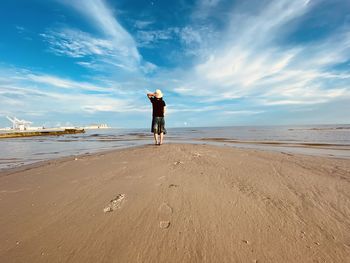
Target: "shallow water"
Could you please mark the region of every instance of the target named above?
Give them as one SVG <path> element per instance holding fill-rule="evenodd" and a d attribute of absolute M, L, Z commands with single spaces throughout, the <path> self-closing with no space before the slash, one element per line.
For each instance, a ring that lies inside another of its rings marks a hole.
<path fill-rule="evenodd" d="M 296 153 L 346 158 L 350 158 L 350 125 L 319 125 L 317 126 L 264 126 L 220 127 L 194 128 L 178 128 L 168 129 L 168 133 L 166 136 L 166 142 L 177 143 L 195 143 L 220 145 L 267 150 L 280 151 L 288 153 Z M 109 129 L 101 130 L 89 130 L 84 134 L 76 134 L 61 136 L 55 136 L 0 139 L 0 169 L 4 169 L 16 167 L 26 164 L 67 156 L 98 152 L 108 150 L 149 144 L 153 143 L 153 138 L 148 129 Z"/>

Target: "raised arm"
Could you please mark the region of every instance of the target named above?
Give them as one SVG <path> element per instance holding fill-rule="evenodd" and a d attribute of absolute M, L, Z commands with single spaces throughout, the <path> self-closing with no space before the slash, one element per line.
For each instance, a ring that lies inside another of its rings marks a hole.
<path fill-rule="evenodd" d="M 155 96 L 155 94 L 153 93 L 147 93 L 147 96 L 149 99 Z"/>

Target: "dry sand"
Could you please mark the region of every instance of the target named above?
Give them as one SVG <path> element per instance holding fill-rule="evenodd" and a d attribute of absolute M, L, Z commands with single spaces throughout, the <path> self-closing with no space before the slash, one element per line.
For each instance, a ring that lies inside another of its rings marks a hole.
<path fill-rule="evenodd" d="M 170 144 L 159 146 L 148 146 L 95 155 L 51 161 L 29 169 L 0 174 L 0 262 L 200 262 L 350 262 L 350 160 L 334 159 L 211 146 Z"/>

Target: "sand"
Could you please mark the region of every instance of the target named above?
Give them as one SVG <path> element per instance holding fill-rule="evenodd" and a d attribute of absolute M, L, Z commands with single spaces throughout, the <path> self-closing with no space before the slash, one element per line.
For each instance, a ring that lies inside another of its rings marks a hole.
<path fill-rule="evenodd" d="M 36 166 L 0 173 L 0 262 L 207 262 L 350 262 L 350 160 L 333 159 L 223 147 L 200 145 L 165 144 L 161 146 L 146 146 L 87 156 L 74 157 L 51 161 Z"/>

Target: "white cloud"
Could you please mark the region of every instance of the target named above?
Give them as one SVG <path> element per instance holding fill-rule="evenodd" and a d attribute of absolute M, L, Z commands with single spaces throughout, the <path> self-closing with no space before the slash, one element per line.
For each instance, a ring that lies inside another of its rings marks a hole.
<path fill-rule="evenodd" d="M 207 102 L 242 98 L 251 99 L 253 103 L 262 103 L 262 105 L 301 104 L 321 103 L 345 96 L 349 96 L 349 88 L 339 87 L 339 80 L 347 80 L 347 73 L 330 72 L 330 68 L 350 59 L 350 35 L 346 32 L 336 31 L 326 39 L 322 39 L 317 42 L 306 43 L 299 45 L 282 44 L 276 37 L 285 36 L 288 32 L 288 22 L 297 20 L 302 16 L 312 11 L 312 6 L 309 1 L 301 0 L 291 1 L 281 0 L 279 1 L 272 1 L 262 9 L 256 10 L 250 14 L 238 9 L 233 9 L 227 28 L 220 34 L 226 36 L 218 39 L 216 45 L 206 45 L 204 52 L 193 69 L 182 72 L 183 80 L 174 90 L 180 94 L 189 94 Z M 201 42 L 206 43 L 205 37 Z"/>
<path fill-rule="evenodd" d="M 140 29 L 144 29 L 154 24 L 155 22 L 156 21 L 142 20 L 136 20 L 134 24 L 135 28 Z"/>
<path fill-rule="evenodd" d="M 195 10 L 192 15 L 194 20 L 201 19 L 205 19 L 211 14 L 213 14 L 212 10 L 222 2 L 222 0 L 200 0 L 196 2 Z"/>
<path fill-rule="evenodd" d="M 187 105 L 181 104 L 177 104 L 173 105 L 171 104 L 167 106 L 167 112 L 168 114 L 172 114 L 182 112 L 187 112 L 191 113 L 196 112 L 206 112 L 222 110 L 224 107 L 222 106 L 212 105 L 206 106 L 208 105 L 203 105 L 200 107 L 190 107 Z"/>
<path fill-rule="evenodd" d="M 44 75 L 28 74 L 27 76 L 29 80 L 31 80 L 37 83 L 48 84 L 46 85 L 67 89 L 75 89 L 84 90 L 95 91 L 106 92 L 111 91 L 111 89 L 106 87 L 101 87 L 85 82 L 72 81 L 72 80 L 62 78 L 50 75 Z"/>
<path fill-rule="evenodd" d="M 199 31 L 200 30 L 196 30 L 192 27 L 186 26 L 188 27 L 185 27 L 181 30 L 180 35 L 181 40 L 187 45 L 192 45 L 193 43 L 197 43 L 196 44 L 203 42 L 202 38 L 203 38 Z M 208 33 L 206 29 L 206 33 Z"/>
<path fill-rule="evenodd" d="M 16 25 L 18 26 L 15 26 L 16 29 L 19 34 L 21 34 L 25 32 L 27 30 L 22 26 Z"/>
<path fill-rule="evenodd" d="M 113 45 L 113 50 L 115 51 L 119 61 L 127 67 L 136 69 L 135 68 L 141 60 L 141 57 L 137 49 L 136 44 L 133 38 L 121 25 L 115 17 L 115 15 L 103 0 L 87 0 L 83 1 L 73 0 L 61 0 L 66 4 L 75 8 L 79 12 L 85 16 L 98 29 L 104 34 L 108 40 L 112 41 Z"/>
<path fill-rule="evenodd" d="M 62 55 L 69 56 L 75 58 L 80 58 L 88 56 L 111 56 L 116 55 L 115 52 L 114 47 L 112 42 L 108 40 L 100 39 L 93 37 L 89 34 L 82 31 L 66 28 L 59 31 L 55 31 L 51 30 L 40 35 L 49 43 L 49 50 L 54 53 L 58 55 Z"/>
<path fill-rule="evenodd" d="M 143 114 L 150 111 L 150 108 L 144 92 L 134 88 L 136 84 L 131 82 L 118 83 L 110 79 L 97 78 L 90 81 L 78 81 L 47 74 L 17 68 L 12 70 L 0 68 L 0 98 L 1 104 L 0 113 L 8 115 L 42 116 L 43 111 L 47 114 L 57 114 L 57 116 L 65 114 L 79 116 L 79 114 L 90 114 L 111 112 L 115 113 L 132 114 Z"/>
<path fill-rule="evenodd" d="M 347 62 L 350 58 L 350 36 L 348 28 L 339 28 L 328 35 L 303 43 L 285 41 L 291 32 L 305 16 L 312 15 L 313 9 L 320 1 L 288 0 L 260 1 L 256 0 L 236 2 L 226 5 L 230 1 L 211 0 L 199 1 L 193 14 L 189 19 L 190 23 L 181 27 L 174 25 L 165 29 L 159 29 L 153 20 L 135 21 L 134 26 L 137 31 L 134 37 L 124 29 L 106 0 L 58 0 L 73 8 L 83 15 L 101 33 L 97 35 L 68 27 L 50 29 L 41 35 L 49 45 L 49 49 L 56 54 L 73 58 L 75 64 L 99 72 L 91 72 L 95 79 L 80 81 L 45 73 L 20 70 L 16 73 L 0 76 L 0 99 L 3 109 L 30 111 L 34 108 L 39 112 L 52 110 L 52 104 L 58 112 L 96 113 L 101 112 L 145 113 L 150 107 L 145 106 L 148 101 L 141 98 L 144 94 L 144 90 L 160 88 L 169 96 L 169 114 L 180 113 L 172 118 L 193 113 L 193 118 L 203 118 L 201 112 L 209 114 L 217 112 L 228 118 L 244 115 L 252 115 L 267 112 L 270 107 L 293 109 L 304 106 L 318 108 L 319 104 L 334 103 L 341 99 L 350 99 L 350 73 L 334 67 L 341 63 Z M 166 42 L 177 48 L 161 55 L 173 57 L 175 61 L 171 66 L 179 62 L 178 67 L 168 69 L 143 60 L 136 47 L 153 48 L 155 52 L 165 49 L 161 46 Z M 225 10 L 220 6 L 225 1 Z M 18 32 L 24 31 L 19 27 Z"/>
<path fill-rule="evenodd" d="M 31 114 L 44 112 L 49 113 L 55 112 L 62 114 L 62 113 L 77 114 L 85 112 L 89 113 L 102 112 L 141 112 L 138 108 L 133 106 L 135 102 L 132 98 L 118 97 L 112 97 L 108 94 L 103 94 L 69 93 L 64 93 L 50 89 L 43 89 L 37 85 L 26 83 L 17 83 L 16 82 L 6 85 L 0 85 L 0 99 L 2 102 L 2 109 L 3 114 L 10 114 L 14 115 L 25 112 L 30 112 Z M 54 85 L 65 86 L 65 84 L 56 84 Z"/>
<path fill-rule="evenodd" d="M 171 28 L 168 28 L 164 30 L 139 30 L 136 35 L 137 43 L 139 47 L 151 47 L 151 48 L 155 47 L 155 45 L 161 41 L 173 39 L 177 37 L 180 28 L 174 27 Z"/>
<path fill-rule="evenodd" d="M 228 110 L 221 112 L 226 115 L 253 115 L 257 114 L 264 113 L 264 111 L 260 111 L 248 110 L 235 110 L 237 111 L 231 110 Z"/>
<path fill-rule="evenodd" d="M 142 71 L 147 74 L 154 72 L 158 67 L 154 64 L 149 62 L 145 62 L 141 67 Z"/>
<path fill-rule="evenodd" d="M 83 67 L 94 70 L 99 69 L 99 66 L 97 65 L 93 62 L 82 61 L 79 61 L 75 63 Z"/>
<path fill-rule="evenodd" d="M 339 98 L 350 97 L 350 92 L 346 87 L 340 88 L 325 89 L 315 86 L 295 86 L 291 85 L 280 89 L 271 90 L 271 91 L 263 96 L 265 97 L 262 101 L 263 104 L 268 105 L 281 105 L 314 104 L 323 103 Z"/>

